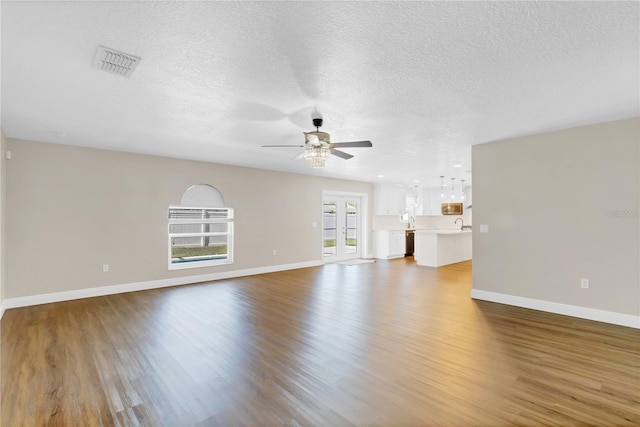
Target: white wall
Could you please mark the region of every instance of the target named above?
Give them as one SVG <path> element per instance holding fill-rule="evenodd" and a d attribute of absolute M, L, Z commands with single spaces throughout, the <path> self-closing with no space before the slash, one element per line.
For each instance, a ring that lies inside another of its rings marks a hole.
<path fill-rule="evenodd" d="M 367 194 L 371 205 L 372 184 L 216 164 L 19 140 L 8 138 L 6 142 L 13 155 L 6 168 L 6 267 L 5 300 L 37 295 L 214 273 L 321 261 L 321 227 L 313 228 L 311 222 L 322 223 L 322 189 Z M 235 208 L 235 240 L 234 265 L 173 271 L 168 270 L 167 212 L 170 204 L 179 204 L 184 191 L 193 184 L 209 184 L 220 190 L 226 205 Z M 110 264 L 109 273 L 102 273 L 102 264 Z"/>
<path fill-rule="evenodd" d="M 473 146 L 473 218 L 473 289 L 476 296 L 498 295 L 509 296 L 515 304 L 537 301 L 552 303 L 538 305 L 562 309 L 563 305 L 583 308 L 595 315 L 597 311 L 632 316 L 640 316 L 640 124 L 640 119 L 634 118 Z M 590 279 L 590 289 L 581 289 L 580 278 Z M 489 225 L 489 233 L 479 233 L 480 224 Z"/>

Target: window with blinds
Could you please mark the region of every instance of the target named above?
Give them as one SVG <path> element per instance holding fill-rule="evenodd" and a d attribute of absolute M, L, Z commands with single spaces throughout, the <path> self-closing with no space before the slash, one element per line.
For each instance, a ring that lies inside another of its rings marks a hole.
<path fill-rule="evenodd" d="M 233 208 L 189 207 L 169 207 L 169 269 L 179 269 L 210 266 L 233 263 Z"/>

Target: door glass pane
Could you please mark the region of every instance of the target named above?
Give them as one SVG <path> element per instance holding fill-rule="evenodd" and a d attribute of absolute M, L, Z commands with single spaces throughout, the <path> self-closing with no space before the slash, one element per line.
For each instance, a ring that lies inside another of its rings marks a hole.
<path fill-rule="evenodd" d="M 358 223 L 357 225 L 358 217 L 358 208 L 356 202 L 345 202 L 345 213 L 346 217 L 345 222 L 346 226 L 345 241 L 345 254 L 357 254 L 358 235 L 357 237 Z"/>
<path fill-rule="evenodd" d="M 323 207 L 323 256 L 333 256 L 337 255 L 337 244 L 338 240 L 337 227 L 337 204 L 334 202 L 324 202 Z"/>

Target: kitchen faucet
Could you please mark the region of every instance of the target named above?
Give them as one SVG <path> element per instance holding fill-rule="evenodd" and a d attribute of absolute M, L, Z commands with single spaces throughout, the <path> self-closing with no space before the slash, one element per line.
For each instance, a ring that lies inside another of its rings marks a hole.
<path fill-rule="evenodd" d="M 415 218 L 412 216 L 408 216 L 407 221 L 407 228 L 410 229 L 411 227 L 411 223 L 413 222 L 415 226 Z"/>
<path fill-rule="evenodd" d="M 454 222 L 456 225 L 458 220 L 462 221 L 461 222 L 461 231 L 465 231 L 463 230 L 467 229 L 471 230 L 473 228 L 470 225 L 466 226 L 464 224 L 463 218 L 457 218 Z"/>

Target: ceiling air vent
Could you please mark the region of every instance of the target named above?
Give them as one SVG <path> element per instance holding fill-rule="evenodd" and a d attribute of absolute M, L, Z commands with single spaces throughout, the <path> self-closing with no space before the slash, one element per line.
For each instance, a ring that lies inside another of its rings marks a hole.
<path fill-rule="evenodd" d="M 141 60 L 141 58 L 133 55 L 122 52 L 100 45 L 98 47 L 93 63 L 94 67 L 101 70 L 126 77 L 130 77 L 133 72 Z"/>

